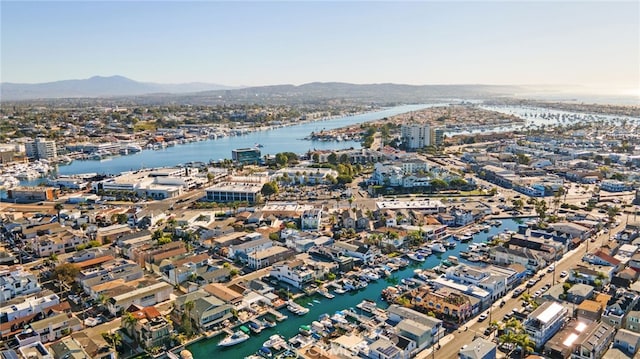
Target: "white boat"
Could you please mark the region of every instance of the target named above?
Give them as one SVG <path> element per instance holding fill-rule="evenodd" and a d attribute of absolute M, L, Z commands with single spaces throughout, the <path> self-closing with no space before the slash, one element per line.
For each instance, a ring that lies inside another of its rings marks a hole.
<path fill-rule="evenodd" d="M 250 337 L 249 335 L 244 333 L 241 331 L 237 331 L 234 333 L 226 337 L 218 343 L 218 346 L 225 346 L 223 347 L 232 346 L 241 343 L 249 339 Z"/>
<path fill-rule="evenodd" d="M 433 252 L 442 253 L 446 252 L 447 249 L 446 249 L 442 243 L 439 242 L 435 242 L 431 244 L 430 247 Z"/>
<path fill-rule="evenodd" d="M 372 271 L 366 271 L 365 276 L 368 279 L 374 281 L 380 279 L 380 276 Z"/>
<path fill-rule="evenodd" d="M 270 336 L 268 340 L 263 343 L 263 346 L 268 348 L 272 348 L 286 344 L 286 341 L 284 337 L 279 334 L 275 334 Z"/>
<path fill-rule="evenodd" d="M 334 290 L 335 293 L 342 294 L 347 293 L 345 292 L 347 291 L 342 288 L 338 288 Z"/>
<path fill-rule="evenodd" d="M 344 324 L 348 324 L 348 322 L 344 315 L 340 313 L 335 313 L 331 318 L 332 321 L 338 323 Z"/>
<path fill-rule="evenodd" d="M 302 306 L 292 301 L 289 301 L 287 307 L 288 310 L 295 314 L 299 315 L 303 315 L 309 313 L 309 309 Z"/>
<path fill-rule="evenodd" d="M 423 262 L 427 259 L 422 255 L 417 253 L 410 253 L 406 255 L 408 256 L 407 257 L 412 260 L 418 262 Z"/>

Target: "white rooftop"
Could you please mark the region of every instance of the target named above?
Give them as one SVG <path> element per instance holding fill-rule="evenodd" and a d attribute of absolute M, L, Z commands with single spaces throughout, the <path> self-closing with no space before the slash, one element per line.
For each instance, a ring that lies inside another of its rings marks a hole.
<path fill-rule="evenodd" d="M 553 302 L 542 313 L 536 318 L 542 322 L 546 323 L 548 322 L 557 315 L 563 310 L 563 306 L 557 303 Z"/>

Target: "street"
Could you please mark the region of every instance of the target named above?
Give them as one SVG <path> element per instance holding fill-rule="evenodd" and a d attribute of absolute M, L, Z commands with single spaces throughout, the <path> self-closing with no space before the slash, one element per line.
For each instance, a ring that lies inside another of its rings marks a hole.
<path fill-rule="evenodd" d="M 457 358 L 459 350 L 463 345 L 471 343 L 475 336 L 484 337 L 483 332 L 489 325 L 492 321 L 501 321 L 504 315 L 510 312 L 515 308 L 522 308 L 520 297 L 514 298 L 511 297 L 513 291 L 511 291 L 503 298 L 506 303 L 501 309 L 498 301 L 489 309 L 490 317 L 484 321 L 479 323 L 476 318 L 470 321 L 459 330 L 453 333 L 454 339 L 445 344 L 441 345 L 441 349 L 437 350 L 435 354 L 435 358 Z M 592 252 L 607 242 L 610 235 L 605 233 L 597 237 L 596 242 L 590 242 L 588 239 L 577 248 L 569 252 L 560 260 L 555 264 L 555 271 L 551 273 L 547 273 L 545 267 L 538 273 L 544 273 L 544 278 L 527 290 L 532 294 L 548 283 L 553 284 L 555 276 L 555 283 L 562 282 L 567 278 L 559 278 L 559 274 L 563 271 L 567 271 L 576 264 L 581 262 L 581 258 L 585 255 L 587 247 L 591 253 Z M 623 223 L 610 230 L 611 236 L 624 228 Z M 426 354 L 418 354 L 417 359 L 429 357 L 430 350 Z M 524 289 L 527 293 L 526 283 L 522 283 L 519 287 Z M 464 327 L 468 327 L 468 331 L 464 331 Z M 492 339 L 495 333 L 491 335 Z"/>

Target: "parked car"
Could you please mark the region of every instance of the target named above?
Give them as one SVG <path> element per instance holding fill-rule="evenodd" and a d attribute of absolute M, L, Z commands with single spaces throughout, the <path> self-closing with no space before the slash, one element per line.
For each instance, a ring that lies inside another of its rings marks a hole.
<path fill-rule="evenodd" d="M 553 265 L 551 265 L 547 268 L 547 272 L 551 273 L 552 272 L 555 270 L 555 265 L 551 264 Z"/>
<path fill-rule="evenodd" d="M 568 276 L 568 272 L 567 271 L 563 271 L 560 273 L 560 277 L 563 278 L 567 276 Z"/>
<path fill-rule="evenodd" d="M 486 313 L 482 313 L 478 318 L 478 322 L 481 322 L 487 319 L 488 318 L 488 314 Z"/>

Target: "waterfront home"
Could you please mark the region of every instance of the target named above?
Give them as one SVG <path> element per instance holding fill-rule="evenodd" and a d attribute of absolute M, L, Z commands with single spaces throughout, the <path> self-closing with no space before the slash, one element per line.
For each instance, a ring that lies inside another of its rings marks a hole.
<path fill-rule="evenodd" d="M 349 334 L 347 335 L 342 335 L 334 339 L 330 339 L 331 351 L 330 349 L 331 354 L 342 357 L 347 357 L 358 356 L 367 346 L 366 340 L 360 336 L 356 335 Z"/>
<path fill-rule="evenodd" d="M 545 302 L 531 313 L 528 316 L 523 325 L 527 333 L 533 342 L 536 348 L 541 348 L 547 340 L 549 340 L 564 324 L 567 318 L 568 310 L 563 306 L 556 302 Z"/>
<path fill-rule="evenodd" d="M 238 306 L 242 303 L 243 299 L 243 294 L 239 292 L 234 290 L 227 286 L 219 283 L 212 283 L 202 287 L 203 291 L 215 297 L 225 303 L 229 304 L 233 306 Z"/>
<path fill-rule="evenodd" d="M 61 313 L 29 324 L 29 328 L 32 329 L 35 334 L 38 334 L 42 343 L 57 340 L 69 334 L 73 331 L 78 331 L 83 328 L 82 323 L 79 319 L 66 313 Z"/>
<path fill-rule="evenodd" d="M 574 343 L 574 349 L 572 355 L 572 359 L 587 359 L 600 358 L 607 351 L 612 340 L 615 334 L 615 328 L 605 323 L 593 322 L 580 334 Z"/>
<path fill-rule="evenodd" d="M 304 261 L 297 259 L 299 260 L 288 261 L 272 265 L 269 275 L 296 288 L 300 289 L 311 284 L 315 279 L 314 272 L 308 268 Z"/>
<path fill-rule="evenodd" d="M 59 189 L 52 187 L 24 187 L 20 186 L 7 190 L 7 198 L 13 202 L 25 203 L 29 203 L 43 201 L 54 201 L 58 198 L 59 194 Z"/>
<path fill-rule="evenodd" d="M 636 353 L 640 347 L 640 333 L 624 329 L 619 329 L 616 334 L 613 341 L 613 347 L 621 350 L 630 357 L 635 357 Z"/>
<path fill-rule="evenodd" d="M 507 268 L 500 268 L 492 266 L 482 268 L 463 264 L 459 264 L 446 269 L 445 274 L 446 278 L 460 284 L 471 285 L 477 286 L 490 292 L 492 300 L 495 301 L 504 296 L 508 289 L 507 285 L 509 278 L 517 276 L 515 272 Z"/>
<path fill-rule="evenodd" d="M 504 266 L 514 264 L 519 264 L 532 272 L 536 272 L 545 266 L 546 264 L 545 260 L 541 258 L 537 252 L 531 249 L 522 247 L 512 247 L 514 248 L 499 246 L 494 246 L 489 249 L 489 257 L 492 262 L 497 265 L 502 265 Z"/>
<path fill-rule="evenodd" d="M 471 309 L 473 314 L 477 314 L 481 311 L 489 307 L 493 302 L 491 292 L 473 285 L 465 285 L 443 277 L 438 277 L 433 279 L 430 284 L 435 288 L 447 288 L 467 295 L 471 301 Z"/>
<path fill-rule="evenodd" d="M 364 263 L 370 263 L 374 258 L 376 256 L 380 254 L 380 250 L 374 246 L 370 246 L 358 241 L 352 240 L 354 241 L 337 241 L 333 243 L 333 248 L 334 248 L 342 252 L 344 255 L 359 259 Z"/>
<path fill-rule="evenodd" d="M 128 335 L 145 348 L 150 348 L 158 346 L 162 346 L 170 343 L 170 334 L 173 329 L 172 324 L 163 317 L 155 307 L 149 306 L 129 313 L 136 321 L 130 323 L 125 316 L 121 320 L 121 327 L 126 330 Z"/>
<path fill-rule="evenodd" d="M 440 288 L 436 289 L 428 286 L 423 286 L 411 291 L 409 295 L 411 299 L 411 303 L 416 310 L 423 312 L 433 312 L 439 317 L 456 322 L 461 323 L 468 318 L 472 316 L 473 312 L 473 306 L 471 298 L 456 290 L 448 288 Z"/>
<path fill-rule="evenodd" d="M 40 291 L 41 289 L 40 285 L 36 276 L 19 265 L 14 265 L 12 266 L 0 266 L 0 302 L 3 303 L 16 297 L 35 293 Z"/>
<path fill-rule="evenodd" d="M 392 304 L 387 311 L 389 315 L 389 321 L 395 325 L 397 334 L 408 338 L 416 342 L 416 349 L 425 348 L 437 342 L 444 334 L 443 322 L 441 320 L 416 311 L 412 309 L 400 306 L 396 304 Z M 407 336 L 402 333 L 403 328 L 414 333 Z M 416 340 L 409 337 L 417 334 Z M 398 328 L 398 325 L 403 322 L 407 323 Z M 426 332 L 421 331 L 426 328 L 428 328 Z M 411 327 L 416 328 L 416 330 L 410 329 Z M 420 333 L 417 332 L 419 328 Z"/>
<path fill-rule="evenodd" d="M 186 313 L 189 319 L 194 323 L 195 327 L 202 331 L 211 330 L 220 326 L 226 320 L 233 318 L 232 310 L 233 306 L 213 296 L 202 290 L 199 290 L 176 298 L 174 305 L 173 317 L 180 321 L 184 314 Z M 186 303 L 193 303 L 193 309 L 187 309 Z"/>

